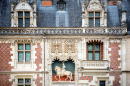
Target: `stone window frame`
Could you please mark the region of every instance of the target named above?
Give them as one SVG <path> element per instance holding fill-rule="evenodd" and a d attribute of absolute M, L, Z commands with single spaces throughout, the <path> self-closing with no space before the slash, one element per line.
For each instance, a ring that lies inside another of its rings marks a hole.
<path fill-rule="evenodd" d="M 86 54 L 88 62 L 89 61 L 102 61 L 103 60 L 102 55 L 103 53 L 101 45 L 102 47 L 103 43 L 99 42 L 89 42 L 91 43 L 86 43 L 87 48 L 86 46 L 87 50 L 86 48 L 87 51 Z M 91 50 L 92 53 L 93 51 L 93 60 L 88 60 L 88 52 L 90 52 L 90 49 L 89 51 L 88 49 L 88 44 L 93 44 L 93 50 Z M 96 52 L 100 52 L 100 56 L 99 60 L 95 60 L 95 51 L 96 53 L 95 48 L 95 44 L 100 44 L 100 48 L 101 49 Z"/>
<path fill-rule="evenodd" d="M 89 19 L 93 19 L 93 26 L 91 27 L 97 27 L 95 26 L 96 24 L 96 19 L 99 19 L 101 21 L 101 11 L 89 11 L 87 17 L 88 15 L 88 25 L 90 28 L 89 23 Z M 90 18 L 89 13 L 93 13 L 93 17 L 91 17 Z M 95 17 L 97 16 L 94 14 L 99 13 L 99 17 Z M 99 26 L 100 28 L 100 24 L 101 22 L 99 22 Z"/>
<path fill-rule="evenodd" d="M 20 63 L 31 63 L 32 59 L 32 43 L 29 42 L 25 43 L 27 42 L 22 43 L 18 42 L 17 45 L 16 50 L 17 56 L 16 54 L 17 60 L 17 62 Z M 23 51 L 24 53 L 23 57 L 23 61 L 21 62 L 19 61 L 18 52 L 19 52 L 18 48 L 18 44 L 23 44 L 24 45 L 23 48 L 25 45 L 26 44 L 30 44 L 30 50 L 27 50 L 27 52 L 30 52 L 30 61 L 25 61 L 26 59 L 25 58 L 25 54 L 26 50 L 24 48 L 24 50 L 19 50 L 22 52 Z"/>
<path fill-rule="evenodd" d="M 18 84 L 18 79 L 24 79 L 25 82 L 25 79 L 30 79 L 31 81 L 32 82 L 28 85 L 33 86 L 34 82 L 35 84 L 35 78 L 34 80 L 33 75 L 23 75 L 19 74 L 21 75 L 15 75 L 14 79 L 15 83 L 15 86 L 21 85 L 22 84 Z M 25 85 L 26 84 L 22 85 L 25 86 Z"/>
<path fill-rule="evenodd" d="M 31 82 L 29 83 L 30 84 L 26 83 L 26 79 L 30 79 L 30 81 L 32 80 L 29 78 L 18 78 L 18 80 L 21 79 L 23 79 L 23 83 L 18 83 L 18 86 L 20 85 L 24 86 L 29 85 L 31 86 Z"/>
<path fill-rule="evenodd" d="M 30 14 L 29 17 L 27 17 L 26 18 L 25 13 L 29 12 L 29 14 L 32 12 L 28 11 L 18 11 L 17 15 L 18 17 L 18 28 L 19 26 L 19 18 L 22 18 L 23 20 L 23 27 L 27 27 L 25 25 L 25 19 L 27 18 L 31 19 L 30 18 Z M 19 12 L 23 12 L 23 17 L 19 17 L 18 14 Z M 30 25 L 32 24 L 28 24 Z M 31 20 L 30 21 L 31 23 Z M 29 27 L 30 27 L 31 26 L 29 26 Z"/>

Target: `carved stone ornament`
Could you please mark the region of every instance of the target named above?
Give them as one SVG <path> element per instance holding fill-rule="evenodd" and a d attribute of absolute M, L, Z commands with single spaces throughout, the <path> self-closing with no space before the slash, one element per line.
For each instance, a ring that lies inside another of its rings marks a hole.
<path fill-rule="evenodd" d="M 56 76 L 58 76 L 60 81 L 61 81 L 60 77 L 66 76 L 67 78 L 64 80 L 67 81 L 65 80 L 70 79 L 70 81 L 73 80 L 72 73 L 71 71 L 66 71 L 65 68 L 66 68 L 64 62 L 62 62 L 62 68 L 61 68 L 57 66 L 55 68 L 56 74 L 55 79 L 57 80 Z"/>

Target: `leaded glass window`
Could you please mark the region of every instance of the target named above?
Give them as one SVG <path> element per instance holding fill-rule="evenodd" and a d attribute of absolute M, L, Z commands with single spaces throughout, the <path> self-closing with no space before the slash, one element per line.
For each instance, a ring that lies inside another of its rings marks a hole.
<path fill-rule="evenodd" d="M 87 54 L 88 60 L 101 60 L 101 43 L 88 43 L 87 46 L 87 51 L 88 49 Z"/>
<path fill-rule="evenodd" d="M 18 62 L 30 62 L 31 58 L 31 45 L 29 44 L 18 44 Z"/>
<path fill-rule="evenodd" d="M 88 17 L 89 17 L 88 22 L 89 20 L 89 27 L 100 27 L 100 12 L 89 12 Z"/>
<path fill-rule="evenodd" d="M 18 79 L 18 86 L 31 86 L 31 79 Z"/>
<path fill-rule="evenodd" d="M 30 12 L 18 12 L 18 27 L 30 27 Z"/>

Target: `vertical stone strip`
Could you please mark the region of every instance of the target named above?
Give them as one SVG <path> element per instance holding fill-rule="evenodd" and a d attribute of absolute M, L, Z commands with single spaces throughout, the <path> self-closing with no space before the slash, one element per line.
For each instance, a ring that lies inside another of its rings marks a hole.
<path fill-rule="evenodd" d="M 35 59 L 35 63 L 37 67 L 36 71 L 37 70 L 38 72 L 40 68 L 41 69 L 40 63 L 41 65 L 42 63 L 42 56 L 41 58 L 42 54 L 42 49 L 40 43 L 37 43 L 37 48 L 35 48 L 36 54 L 34 55 L 38 57 Z"/>
<path fill-rule="evenodd" d="M 107 52 L 111 55 L 110 58 L 110 67 L 114 69 L 112 70 L 116 70 L 120 71 L 121 70 L 120 65 L 121 64 L 119 52 L 120 48 L 119 45 L 121 45 L 121 43 L 109 43 L 109 47 L 111 51 Z M 115 76 L 115 80 L 113 82 L 113 86 L 120 86 L 119 80 L 120 82 L 120 77 L 121 73 L 117 73 L 115 72 L 113 73 L 108 74 L 111 76 Z"/>
<path fill-rule="evenodd" d="M 12 65 L 8 63 L 11 62 L 12 62 L 11 56 L 14 56 L 11 54 L 12 48 L 11 47 L 11 43 L 0 43 L 0 71 L 11 71 L 12 68 L 13 70 L 13 66 L 10 66 Z M 13 83 L 9 81 L 10 77 L 10 74 L 0 74 L 0 86 L 11 86 L 12 84 Z"/>

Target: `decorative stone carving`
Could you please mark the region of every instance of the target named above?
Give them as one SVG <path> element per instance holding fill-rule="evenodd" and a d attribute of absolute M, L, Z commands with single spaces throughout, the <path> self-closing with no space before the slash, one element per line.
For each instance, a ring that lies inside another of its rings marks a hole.
<path fill-rule="evenodd" d="M 20 10 L 31 10 L 32 9 L 30 5 L 28 3 L 22 2 L 18 4 L 15 9 Z"/>
<path fill-rule="evenodd" d="M 56 76 L 58 76 L 60 81 L 60 77 L 65 76 L 68 77 L 64 80 L 66 81 L 69 77 L 70 81 L 73 80 L 72 73 L 71 71 L 66 71 L 65 68 L 64 62 L 62 62 L 62 68 L 61 68 L 57 66 L 55 68 L 56 74 L 55 79 L 57 80 Z"/>
<path fill-rule="evenodd" d="M 126 20 L 126 15 L 127 11 L 122 11 L 122 15 L 121 24 L 122 27 L 127 27 Z"/>

